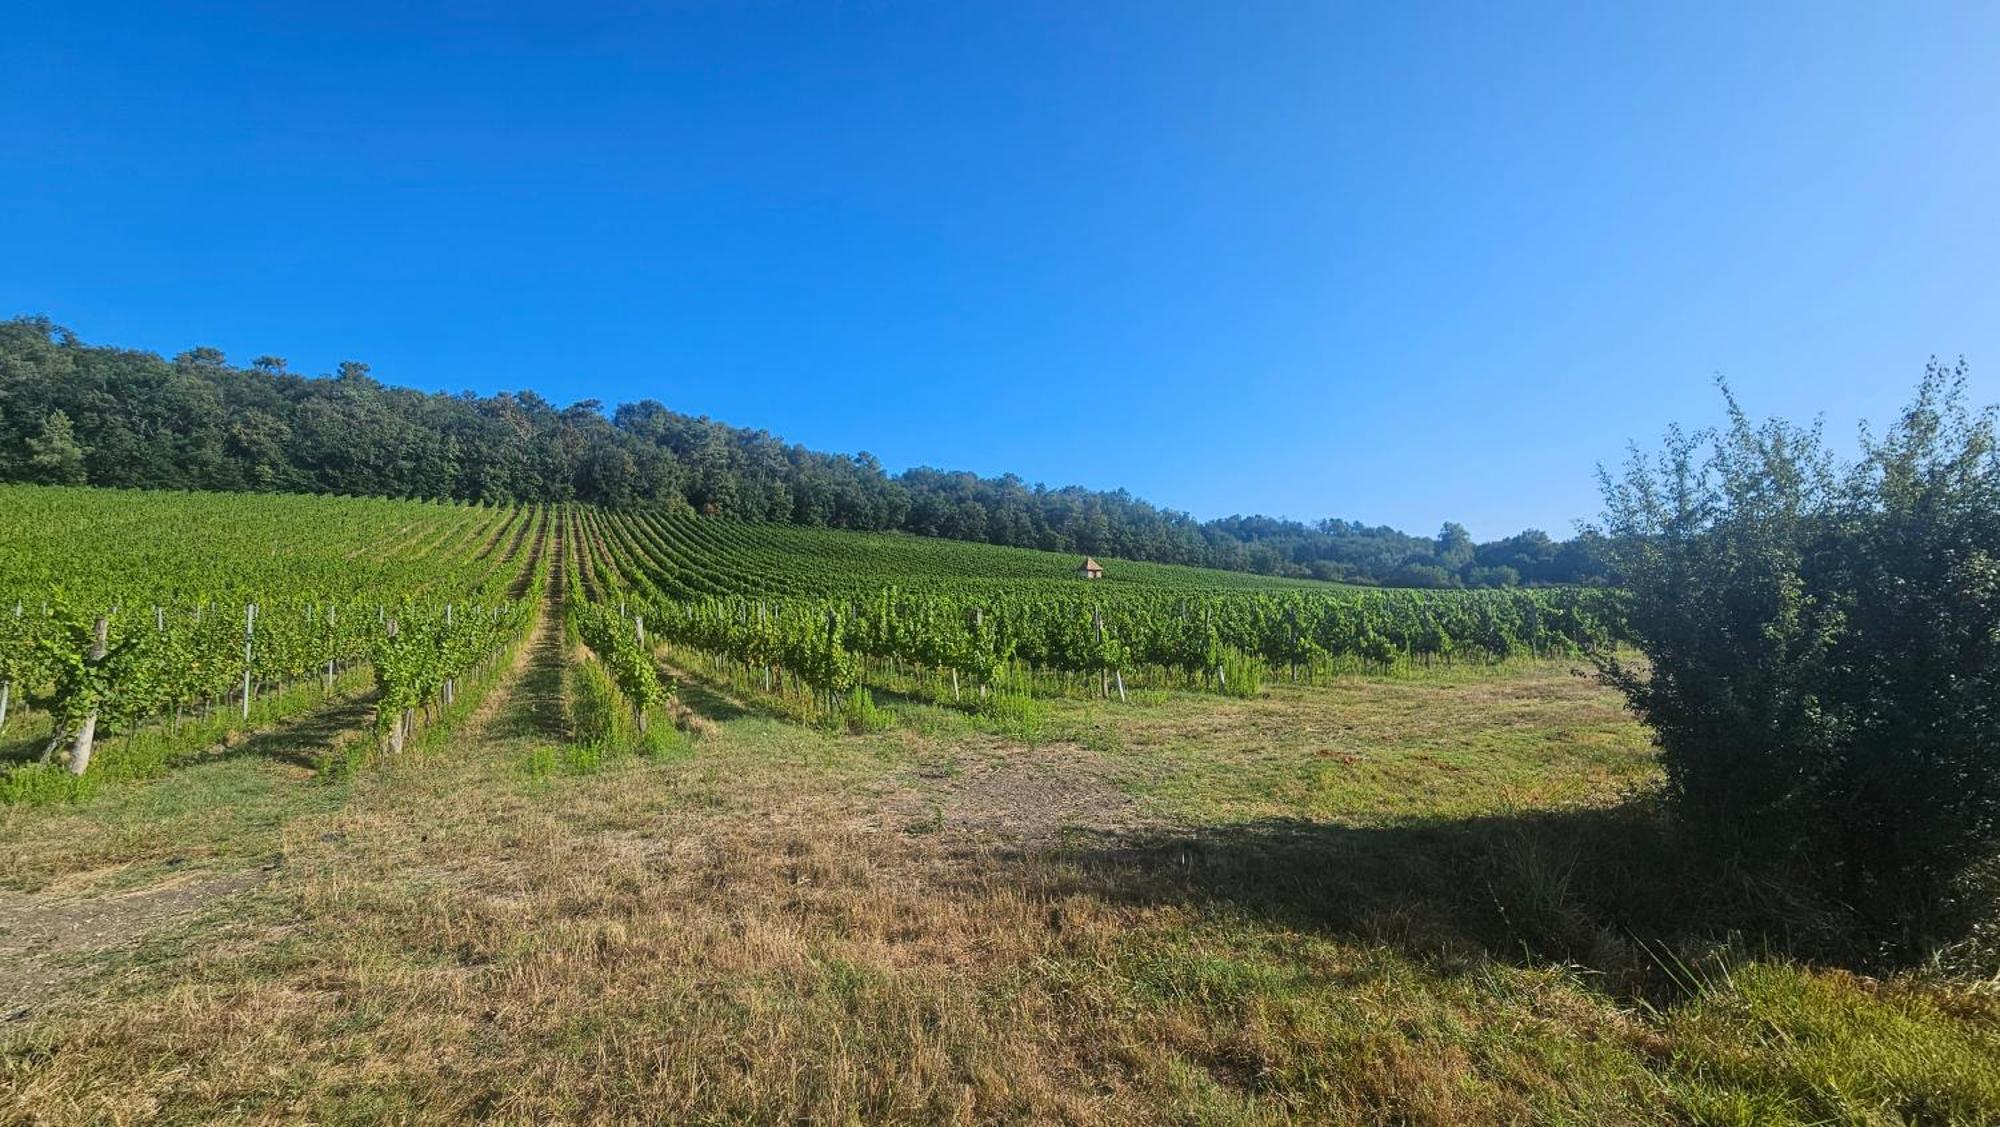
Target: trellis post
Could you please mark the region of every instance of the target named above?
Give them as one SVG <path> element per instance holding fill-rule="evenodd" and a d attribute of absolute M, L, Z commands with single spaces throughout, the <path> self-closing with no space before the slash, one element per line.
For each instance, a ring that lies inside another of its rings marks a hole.
<path fill-rule="evenodd" d="M 255 603 L 247 603 L 246 610 L 244 653 L 244 668 L 242 684 L 242 702 L 241 713 L 243 720 L 247 722 L 249 718 L 252 687 L 252 671 L 254 635 L 254 629 L 257 607 Z"/>
<path fill-rule="evenodd" d="M 98 702 L 93 700 L 90 710 L 81 721 L 68 760 L 68 772 L 75 776 L 82 776 L 87 769 L 93 752 L 95 733 L 99 718 Z M 95 620 L 92 640 L 87 659 L 92 666 L 102 663 L 107 656 L 108 619 L 100 614 Z"/>

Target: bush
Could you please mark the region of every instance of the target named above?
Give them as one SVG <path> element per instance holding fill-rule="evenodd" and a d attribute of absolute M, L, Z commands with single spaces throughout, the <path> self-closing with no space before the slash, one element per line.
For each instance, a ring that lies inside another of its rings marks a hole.
<path fill-rule="evenodd" d="M 1225 651 L 1220 664 L 1221 676 L 1219 683 L 1219 691 L 1226 695 L 1242 698 L 1252 698 L 1261 694 L 1265 667 L 1260 660 L 1232 649 Z"/>
<path fill-rule="evenodd" d="M 861 686 L 855 686 L 850 692 L 847 700 L 841 709 L 840 718 L 850 732 L 860 734 L 884 731 L 893 726 L 894 720 L 893 714 L 875 704 L 868 689 Z"/>
<path fill-rule="evenodd" d="M 1046 704 L 1024 694 L 997 691 L 977 702 L 974 711 L 986 729 L 996 734 L 1030 745 L 1037 745 L 1041 740 L 1048 712 Z"/>
<path fill-rule="evenodd" d="M 564 668 L 568 722 L 572 741 L 580 745 L 607 745 L 632 742 L 637 736 L 636 724 L 610 672 L 599 662 L 585 658 L 570 662 Z"/>
<path fill-rule="evenodd" d="M 624 694 L 607 664 L 585 657 L 565 665 L 565 694 L 570 741 L 577 748 L 594 748 L 614 756 L 630 752 L 653 758 L 672 757 L 687 749 L 686 737 L 665 722 L 658 706 L 647 710 L 648 725 L 642 732 L 629 696 Z"/>
<path fill-rule="evenodd" d="M 1747 859 L 1789 861 L 1832 880 L 1844 899 L 1889 939 L 1918 946 L 1943 922 L 1963 874 L 1994 852 L 2000 828 L 2000 468 L 1993 412 L 1973 413 L 1963 406 L 1964 371 L 1932 363 L 1912 405 L 1880 442 L 1863 435 L 1859 463 L 1838 467 L 1815 428 L 1751 423 L 1725 387 L 1731 423 L 1718 433 L 1671 433 L 1657 462 L 1635 454 L 1622 478 L 1603 474 L 1605 548 L 1618 582 L 1631 593 L 1629 631 L 1647 661 L 1635 666 L 1604 656 L 1599 667 L 1657 734 L 1673 812 L 1707 841 Z"/>
<path fill-rule="evenodd" d="M 0 805 L 50 805 L 84 800 L 97 793 L 104 778 L 103 772 L 94 772 L 81 776 L 71 775 L 62 763 L 54 762 L 48 764 L 24 763 L 9 769 L 0 769 Z"/>
<path fill-rule="evenodd" d="M 530 777 L 539 780 L 548 778 L 556 774 L 561 764 L 561 758 L 556 748 L 543 744 L 531 750 L 525 768 Z"/>

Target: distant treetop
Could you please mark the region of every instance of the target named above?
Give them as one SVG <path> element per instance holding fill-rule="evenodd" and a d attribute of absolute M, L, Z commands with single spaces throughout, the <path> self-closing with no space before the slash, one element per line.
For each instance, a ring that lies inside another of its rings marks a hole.
<path fill-rule="evenodd" d="M 486 396 L 427 393 L 383 384 L 360 362 L 346 361 L 330 376 L 300 376 L 281 357 L 264 355 L 237 369 L 215 348 L 194 348 L 169 361 L 153 353 L 87 345 L 44 317 L 0 322 L 0 480 L 143 488 L 278 491 L 503 502 L 577 500 L 613 507 L 648 505 L 721 516 L 868 531 L 896 531 L 1016 546 L 1307 578 L 1425 587 L 1593 581 L 1602 573 L 1591 539 L 1561 543 L 1535 530 L 1479 546 L 1454 522 L 1433 539 L 1343 520 L 1304 523 L 1263 516 L 1236 516 L 1205 522 L 1118 492 L 1030 484 L 1013 474 L 992 478 L 926 467 L 889 475 L 873 455 L 823 454 L 757 431 L 681 414 L 651 399 L 606 410 L 594 399 L 559 409 L 530 390 Z"/>

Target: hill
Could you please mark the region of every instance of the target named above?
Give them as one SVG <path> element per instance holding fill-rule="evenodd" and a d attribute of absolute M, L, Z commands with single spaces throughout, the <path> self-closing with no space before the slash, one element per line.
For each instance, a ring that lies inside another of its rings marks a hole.
<path fill-rule="evenodd" d="M 1264 576 L 1208 568 L 1103 557 L 1104 578 L 1086 583 L 1076 575 L 1083 557 L 1073 554 L 924 537 L 897 532 L 869 533 L 768 523 L 736 522 L 682 513 L 630 511 L 618 515 L 590 514 L 588 523 L 605 559 L 656 571 L 683 563 L 697 566 L 713 578 L 682 594 L 707 593 L 765 595 L 815 591 L 873 595 L 884 588 L 976 590 L 986 588 L 1013 590 L 1048 584 L 1112 593 L 1131 590 L 1201 593 L 1232 590 L 1325 589 L 1340 586 L 1319 581 Z"/>
<path fill-rule="evenodd" d="M 217 349 L 195 348 L 169 360 L 148 352 L 88 345 L 44 318 L 0 321 L 0 481 L 163 489 L 315 493 L 507 503 L 579 500 L 614 508 L 642 505 L 750 520 L 862 531 L 888 531 L 1000 545 L 1272 575 L 1420 587 L 1586 582 L 1601 574 L 1589 540 L 1559 543 L 1538 530 L 1480 545 L 1455 523 L 1433 538 L 1333 518 L 1310 524 L 1257 515 L 1202 521 L 1125 493 L 1031 484 L 1012 474 L 995 478 L 925 467 L 890 475 L 872 455 L 815 452 L 769 434 L 678 413 L 651 399 L 606 410 L 594 399 L 559 408 L 530 390 L 483 397 L 426 393 L 381 383 L 360 363 L 344 363 L 329 376 L 304 376 L 273 355 L 236 368 Z"/>

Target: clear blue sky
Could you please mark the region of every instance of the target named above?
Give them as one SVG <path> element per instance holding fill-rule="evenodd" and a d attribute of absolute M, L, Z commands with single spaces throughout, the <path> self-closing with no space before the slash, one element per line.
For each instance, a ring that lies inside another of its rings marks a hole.
<path fill-rule="evenodd" d="M 308 372 L 361 358 L 386 381 L 447 390 L 533 388 L 556 400 L 647 398 L 833 451 L 1131 491 L 1205 517 L 1241 512 L 1350 517 L 1426 532 L 1457 518 L 1484 539 L 1534 525 L 1559 533 L 1597 510 L 1591 470 L 1674 421 L 1713 422 L 1719 371 L 1756 413 L 1825 414 L 1835 433 L 1893 412 L 1932 353 L 1970 358 L 1980 400 L 2000 400 L 2000 5 L 1859 4 L 1463 5 L 946 3 L 521 5 L 219 4 L 103 6 L 83 3 L 15 5 L 0 41 L 0 314 L 44 312 L 89 340 L 171 352 L 211 343 L 239 362 L 276 352 Z"/>

